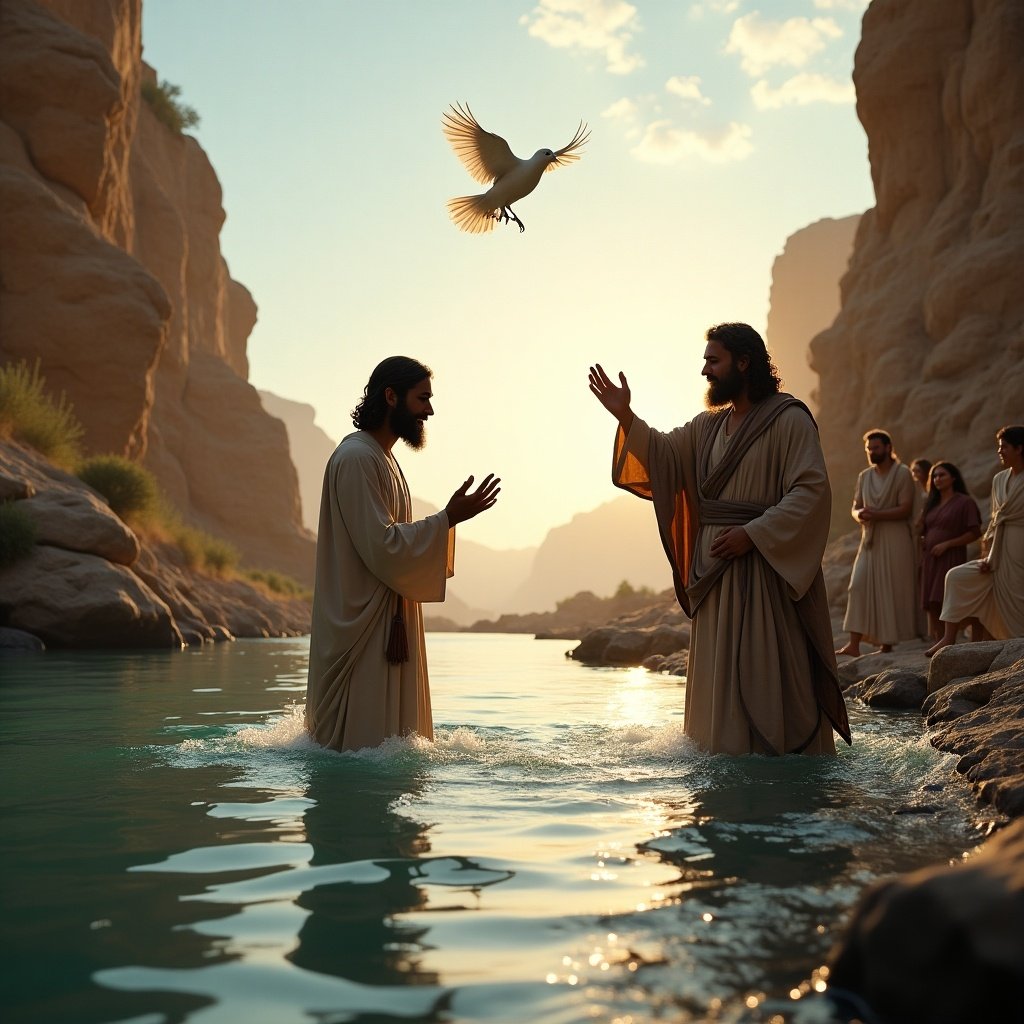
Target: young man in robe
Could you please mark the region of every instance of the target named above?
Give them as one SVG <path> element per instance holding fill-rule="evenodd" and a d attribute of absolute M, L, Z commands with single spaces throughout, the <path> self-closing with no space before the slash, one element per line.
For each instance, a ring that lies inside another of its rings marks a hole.
<path fill-rule="evenodd" d="M 712 753 L 781 755 L 791 753 L 834 754 L 833 728 L 850 743 L 849 725 L 839 685 L 821 563 L 829 528 L 831 493 L 815 422 L 805 404 L 779 390 L 781 381 L 759 334 L 746 324 L 721 324 L 707 331 L 702 374 L 707 381 L 706 411 L 668 434 L 653 429 L 631 411 L 631 392 L 623 372 L 617 386 L 598 363 L 590 368 L 590 390 L 619 423 L 613 451 L 613 483 L 653 502 L 662 540 L 671 565 L 678 601 L 692 620 L 685 704 L 685 733 L 701 748 Z"/>
<path fill-rule="evenodd" d="M 1024 637 L 1024 424 L 1002 427 L 996 435 L 998 456 L 1004 469 L 993 477 L 991 496 L 991 516 L 988 528 L 982 541 L 985 557 L 950 569 L 945 578 L 944 597 L 940 618 L 944 628 L 942 637 L 925 653 L 930 657 L 943 648 L 954 643 L 961 622 L 972 619 L 980 628 L 972 639 Z"/>
<path fill-rule="evenodd" d="M 850 634 L 849 642 L 835 652 L 838 656 L 860 657 L 860 642 L 867 637 L 883 652 L 890 652 L 894 643 L 917 638 L 915 549 L 911 521 L 915 487 L 910 470 L 895 455 L 890 434 L 874 428 L 863 435 L 864 444 L 869 466 L 858 475 L 851 515 L 861 526 L 861 537 L 848 588 L 848 605 L 842 628 Z"/>
<path fill-rule="evenodd" d="M 342 440 L 327 463 L 321 500 L 305 717 L 308 733 L 321 745 L 342 751 L 377 746 L 388 737 L 415 733 L 430 739 L 433 735 L 421 602 L 444 601 L 447 579 L 454 574 L 455 526 L 492 507 L 498 497 L 500 481 L 489 474 L 473 491 L 471 475 L 437 514 L 412 522 L 410 491 L 392 450 L 399 439 L 415 450 L 424 447 L 426 419 L 433 414 L 430 369 L 409 357 L 393 356 L 376 366 L 352 417 L 356 430 Z"/>

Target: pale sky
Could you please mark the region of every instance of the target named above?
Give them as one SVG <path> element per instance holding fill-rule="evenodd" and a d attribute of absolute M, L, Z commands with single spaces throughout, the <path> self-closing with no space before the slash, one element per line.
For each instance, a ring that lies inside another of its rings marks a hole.
<path fill-rule="evenodd" d="M 873 205 L 865 134 L 856 118 L 851 72 L 866 0 L 689 0 L 627 3 L 614 0 L 380 0 L 144 0 L 144 57 L 202 117 L 195 134 L 220 177 L 227 220 L 220 241 L 232 275 L 254 294 L 260 317 L 249 341 L 250 383 L 317 408 L 317 423 L 335 440 L 352 430 L 349 416 L 375 363 L 389 354 L 411 355 L 434 369 L 435 414 L 422 452 L 396 449 L 414 494 L 441 507 L 467 474 L 499 473 L 504 488 L 496 508 L 459 528 L 462 535 L 499 549 L 539 544 L 548 529 L 621 494 L 609 483 L 613 422 L 586 388 L 590 362 L 628 373 L 636 412 L 667 430 L 701 409 L 703 332 L 713 323 L 738 319 L 765 330 L 772 262 L 790 234 L 819 219 L 860 213 Z M 519 157 L 567 144 L 582 119 L 593 134 L 579 162 L 545 175 L 536 191 L 514 206 L 527 229 L 499 225 L 489 235 L 464 235 L 448 219 L 445 203 L 450 197 L 480 192 L 441 133 L 441 113 L 455 101 L 468 102 L 483 127 L 504 137 Z"/>

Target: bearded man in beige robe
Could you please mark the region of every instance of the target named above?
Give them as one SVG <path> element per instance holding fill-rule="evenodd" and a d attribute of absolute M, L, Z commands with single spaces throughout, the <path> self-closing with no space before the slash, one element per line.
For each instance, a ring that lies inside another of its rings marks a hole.
<path fill-rule="evenodd" d="M 895 643 L 917 638 L 916 610 L 917 606 L 915 555 L 912 520 L 915 486 L 911 472 L 895 455 L 890 434 L 874 428 L 863 435 L 869 467 L 858 475 L 851 515 L 861 526 L 861 537 L 848 588 L 848 602 L 843 627 L 850 635 L 849 642 L 835 652 L 839 656 L 860 657 L 860 642 L 866 638 L 877 645 L 880 652 L 890 652 Z"/>
<path fill-rule="evenodd" d="M 943 603 L 940 616 L 943 625 L 943 637 L 925 653 L 930 657 L 943 648 L 954 643 L 961 622 L 972 621 L 981 627 L 972 639 L 1004 639 L 1024 636 L 1024 424 L 1002 427 L 996 436 L 999 460 L 1005 468 L 993 478 L 991 496 L 991 518 L 982 542 L 985 557 L 953 568 L 946 574 Z"/>
<path fill-rule="evenodd" d="M 344 437 L 327 463 L 321 499 L 305 716 L 307 731 L 321 745 L 342 751 L 376 746 L 389 737 L 415 733 L 432 740 L 433 730 L 421 603 L 444 601 L 447 579 L 454 574 L 455 526 L 493 506 L 501 482 L 489 474 L 473 492 L 471 475 L 453 495 L 444 510 L 413 523 L 407 482 L 392 451 L 399 438 L 414 450 L 424 446 L 424 423 L 432 414 L 431 370 L 415 360 L 398 355 L 384 360 L 374 370 L 352 417 L 356 431 Z"/>
<path fill-rule="evenodd" d="M 599 364 L 590 367 L 590 390 L 619 422 L 613 454 L 613 483 L 652 501 L 680 605 L 692 619 L 685 704 L 684 732 L 701 748 L 715 754 L 835 754 L 833 728 L 849 743 L 850 730 L 838 681 L 821 562 L 829 528 L 831 494 L 816 426 L 805 404 L 779 391 L 780 380 L 759 334 L 746 324 L 722 324 L 708 330 L 702 374 L 709 383 L 706 412 L 667 434 L 653 429 L 631 411 L 631 391 L 622 372 L 617 387 Z"/>

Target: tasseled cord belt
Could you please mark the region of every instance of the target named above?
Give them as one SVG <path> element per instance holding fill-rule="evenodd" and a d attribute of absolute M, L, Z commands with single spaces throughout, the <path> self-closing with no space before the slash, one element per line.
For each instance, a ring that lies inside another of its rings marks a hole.
<path fill-rule="evenodd" d="M 409 661 L 409 647 L 404 615 L 404 601 L 400 594 L 395 593 L 395 612 L 392 620 L 390 634 L 386 650 L 386 656 L 388 663 L 395 665 Z"/>

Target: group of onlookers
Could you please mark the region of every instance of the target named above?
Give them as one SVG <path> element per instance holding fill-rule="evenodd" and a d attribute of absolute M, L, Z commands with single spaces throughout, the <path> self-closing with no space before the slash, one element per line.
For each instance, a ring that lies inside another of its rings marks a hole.
<path fill-rule="evenodd" d="M 955 642 L 959 631 L 969 624 L 973 640 L 1024 636 L 1024 425 L 1003 426 L 996 434 L 998 456 L 1004 468 L 993 478 L 990 520 L 983 536 L 981 514 L 956 465 L 944 460 L 933 462 L 919 457 L 907 467 L 896 456 L 889 433 L 874 429 L 863 435 L 869 467 L 858 476 L 852 513 L 863 529 L 851 577 L 844 627 L 851 639 L 836 654 L 859 656 L 861 641 L 867 639 L 886 652 L 896 643 L 927 633 L 932 641 L 927 657 Z M 968 561 L 968 546 L 981 538 L 980 558 Z"/>

